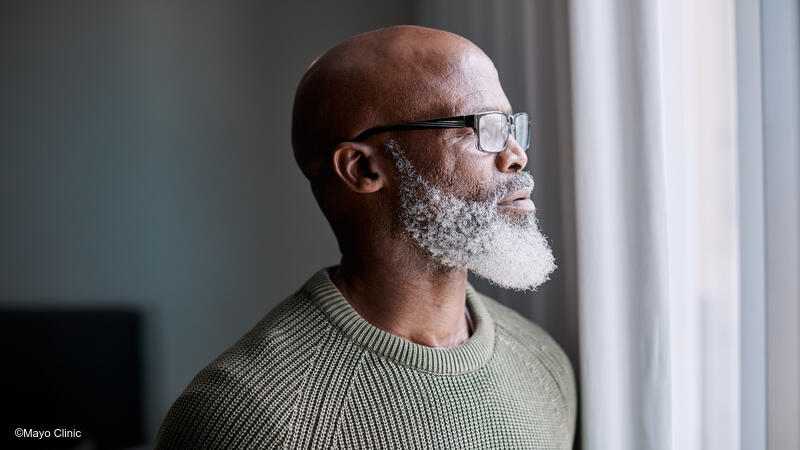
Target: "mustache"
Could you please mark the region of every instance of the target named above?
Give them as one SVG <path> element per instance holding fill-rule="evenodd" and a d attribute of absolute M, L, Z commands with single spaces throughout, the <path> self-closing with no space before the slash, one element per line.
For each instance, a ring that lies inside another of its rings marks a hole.
<path fill-rule="evenodd" d="M 535 184 L 533 176 L 528 171 L 521 171 L 513 174 L 510 179 L 499 184 L 487 192 L 483 197 L 483 201 L 495 204 L 500 200 L 517 190 L 524 188 L 529 188 L 533 191 Z"/>

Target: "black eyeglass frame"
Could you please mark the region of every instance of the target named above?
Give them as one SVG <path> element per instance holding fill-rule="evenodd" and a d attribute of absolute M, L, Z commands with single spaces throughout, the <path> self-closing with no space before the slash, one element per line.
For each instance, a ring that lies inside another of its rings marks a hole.
<path fill-rule="evenodd" d="M 527 138 L 525 143 L 517 142 L 527 151 L 530 145 L 530 134 L 531 122 L 528 114 L 524 112 L 513 114 L 508 114 L 502 111 L 489 111 L 476 114 L 435 119 L 384 126 L 374 127 L 364 131 L 350 141 L 357 142 L 363 140 L 373 135 L 385 132 L 392 131 L 436 129 L 473 128 L 474 132 L 477 137 L 477 145 L 479 150 L 489 153 L 499 153 L 505 150 L 507 146 L 509 137 L 512 136 L 512 126 L 513 128 L 513 134 L 516 140 L 516 125 L 517 121 L 524 117 L 528 122 L 528 131 Z M 480 140 L 480 133 L 477 125 L 480 123 L 480 118 L 490 114 L 501 114 L 505 116 L 509 127 L 504 146 L 500 150 L 494 151 L 485 150 L 481 145 Z"/>

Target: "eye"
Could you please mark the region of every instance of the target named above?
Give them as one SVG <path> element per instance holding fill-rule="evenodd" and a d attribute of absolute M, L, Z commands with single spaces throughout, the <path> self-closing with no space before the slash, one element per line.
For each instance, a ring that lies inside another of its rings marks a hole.
<path fill-rule="evenodd" d="M 474 135 L 474 130 L 470 128 L 466 128 L 458 133 L 456 136 L 457 141 L 466 137 L 469 137 Z"/>

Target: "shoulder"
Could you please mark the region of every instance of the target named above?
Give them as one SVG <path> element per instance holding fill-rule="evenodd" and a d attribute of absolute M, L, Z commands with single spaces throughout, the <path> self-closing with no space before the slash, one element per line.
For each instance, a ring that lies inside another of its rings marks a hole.
<path fill-rule="evenodd" d="M 292 419 L 297 392 L 311 362 L 310 356 L 319 336 L 324 333 L 325 321 L 319 320 L 321 312 L 299 291 L 280 303 L 243 337 L 197 374 L 171 407 L 162 424 L 157 437 L 157 448 L 182 448 L 191 447 L 214 448 L 249 447 L 273 447 L 284 438 Z"/>
<path fill-rule="evenodd" d="M 535 349 L 542 350 L 554 356 L 562 356 L 566 359 L 566 354 L 560 346 L 544 328 L 528 319 L 512 308 L 502 304 L 488 296 L 479 294 L 495 323 L 495 325 L 504 336 L 509 336 L 518 341 L 522 345 L 531 350 Z"/>
<path fill-rule="evenodd" d="M 537 324 L 528 319 L 515 310 L 483 294 L 478 294 L 495 322 L 495 326 L 505 335 L 510 336 L 519 341 L 520 344 L 530 349 L 537 348 L 541 351 L 542 347 L 549 353 L 566 356 L 563 350 L 547 331 Z"/>

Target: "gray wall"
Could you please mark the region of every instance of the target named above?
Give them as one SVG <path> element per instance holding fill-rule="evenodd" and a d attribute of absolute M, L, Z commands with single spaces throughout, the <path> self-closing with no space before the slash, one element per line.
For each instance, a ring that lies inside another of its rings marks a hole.
<path fill-rule="evenodd" d="M 3 2 L 0 10 L 0 299 L 7 304 L 48 307 L 77 307 L 83 305 L 129 305 L 143 311 L 145 322 L 146 435 L 152 439 L 167 408 L 195 373 L 238 338 L 279 301 L 296 289 L 314 270 L 339 260 L 334 239 L 291 155 L 289 134 L 291 103 L 296 85 L 308 64 L 326 48 L 350 35 L 387 25 L 410 22 L 410 3 L 365 1 L 254 2 L 186 4 L 167 2 Z"/>

